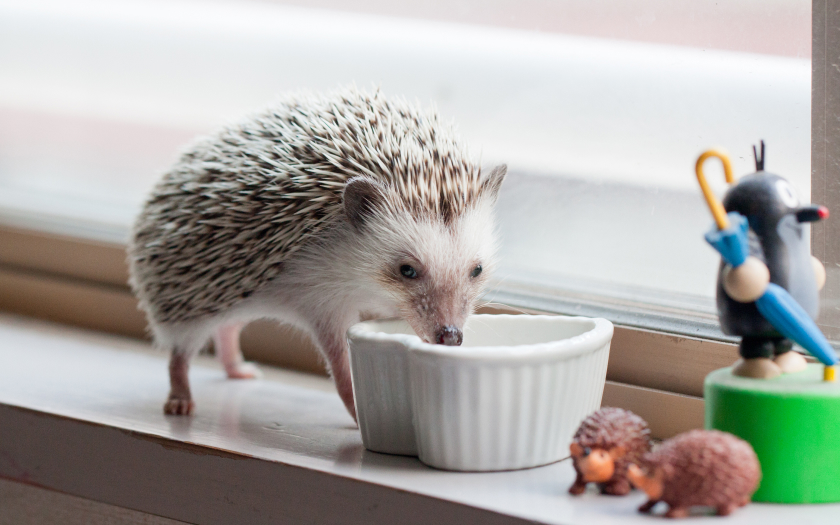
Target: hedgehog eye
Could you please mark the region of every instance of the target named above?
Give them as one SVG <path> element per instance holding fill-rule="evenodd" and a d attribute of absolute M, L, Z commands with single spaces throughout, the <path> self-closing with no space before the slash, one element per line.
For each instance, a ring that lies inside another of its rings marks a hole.
<path fill-rule="evenodd" d="M 419 276 L 417 272 L 411 265 L 402 265 L 400 268 L 400 273 L 405 277 L 409 279 L 415 279 Z"/>
<path fill-rule="evenodd" d="M 477 276 L 481 274 L 483 269 L 481 265 L 479 264 L 471 271 L 470 276 L 472 278 L 476 278 Z"/>
<path fill-rule="evenodd" d="M 583 457 L 586 457 L 590 455 L 592 451 L 590 447 L 585 447 L 583 453 Z"/>

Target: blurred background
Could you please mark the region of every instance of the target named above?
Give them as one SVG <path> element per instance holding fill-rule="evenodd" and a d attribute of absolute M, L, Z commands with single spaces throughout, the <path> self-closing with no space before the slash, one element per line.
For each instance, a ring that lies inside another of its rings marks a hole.
<path fill-rule="evenodd" d="M 788 177 L 806 202 L 810 195 L 811 2 L 804 0 L 406 0 L 212 1 L 208 0 L 0 1 L 0 223 L 124 244 L 134 216 L 153 183 L 191 139 L 268 105 L 282 91 L 303 89 L 328 90 L 351 83 L 438 107 L 486 166 L 505 161 L 511 170 L 498 208 L 503 247 L 501 277 L 487 298 L 516 302 L 515 296 L 555 291 L 573 306 L 594 296 L 619 306 L 640 305 L 714 323 L 713 299 L 717 257 L 701 238 L 712 222 L 697 187 L 692 166 L 698 155 L 712 145 L 729 150 L 738 176 L 754 171 L 751 146 L 763 138 L 767 144 L 767 170 Z M 724 189 L 722 170 L 710 164 L 709 175 L 719 193 Z"/>

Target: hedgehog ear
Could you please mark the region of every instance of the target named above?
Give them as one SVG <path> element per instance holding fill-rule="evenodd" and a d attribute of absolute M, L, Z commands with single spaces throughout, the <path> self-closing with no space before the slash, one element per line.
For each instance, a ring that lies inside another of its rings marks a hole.
<path fill-rule="evenodd" d="M 381 184 L 367 177 L 359 176 L 351 179 L 346 183 L 343 194 L 343 198 L 345 214 L 354 227 L 361 229 L 365 221 L 381 203 L 385 201 L 386 190 Z"/>
<path fill-rule="evenodd" d="M 490 197 L 493 203 L 495 203 L 498 197 L 499 192 L 507 172 L 507 167 L 504 163 L 492 169 L 490 173 L 485 178 L 484 176 L 481 185 L 481 194 Z"/>
<path fill-rule="evenodd" d="M 575 457 L 579 457 L 583 455 L 583 447 L 579 444 L 578 443 L 573 441 L 570 445 L 570 451 L 571 455 Z"/>

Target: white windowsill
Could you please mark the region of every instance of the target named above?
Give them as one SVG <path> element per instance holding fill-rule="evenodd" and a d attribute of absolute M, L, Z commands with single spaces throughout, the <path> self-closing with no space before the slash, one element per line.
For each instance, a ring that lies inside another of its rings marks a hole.
<path fill-rule="evenodd" d="M 575 499 L 565 492 L 575 476 L 568 460 L 531 470 L 497 473 L 451 473 L 425 467 L 417 459 L 370 453 L 362 447 L 360 435 L 326 379 L 271 369 L 262 381 L 227 381 L 209 359 L 198 359 L 191 373 L 198 410 L 192 418 L 164 417 L 160 407 L 167 388 L 166 357 L 137 342 L 3 316 L 0 327 L 0 401 L 0 476 L 106 503 L 194 523 L 257 523 L 313 519 L 319 523 L 517 523 L 587 524 L 645 522 L 655 519 L 637 514 L 635 508 L 645 500 L 640 492 L 621 499 L 590 494 Z M 735 514 L 727 523 L 790 523 L 795 519 L 822 522 L 840 513 L 840 505 L 788 506 L 753 504 Z"/>

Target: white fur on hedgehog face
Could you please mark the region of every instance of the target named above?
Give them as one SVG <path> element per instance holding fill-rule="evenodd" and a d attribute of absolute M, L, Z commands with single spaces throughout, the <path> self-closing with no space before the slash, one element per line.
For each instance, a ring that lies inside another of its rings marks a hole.
<path fill-rule="evenodd" d="M 467 317 L 473 310 L 495 266 L 496 245 L 492 204 L 488 199 L 482 199 L 448 225 L 440 219 L 416 219 L 406 213 L 375 219 L 367 231 L 368 242 L 375 245 L 369 252 L 378 254 L 375 261 L 371 261 L 378 282 L 395 303 L 401 315 L 422 339 L 433 343 L 443 327 L 451 326 L 461 330 Z"/>

